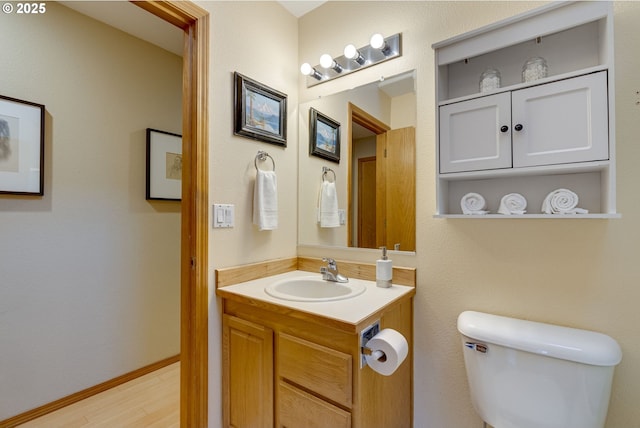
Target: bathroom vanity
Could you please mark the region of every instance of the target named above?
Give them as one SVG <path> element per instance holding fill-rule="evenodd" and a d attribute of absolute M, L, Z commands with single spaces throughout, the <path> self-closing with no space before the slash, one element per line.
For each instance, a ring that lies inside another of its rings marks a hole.
<path fill-rule="evenodd" d="M 317 259 L 300 260 L 292 259 L 275 269 L 269 263 L 216 271 L 217 295 L 223 299 L 223 410 L 225 427 L 340 427 L 363 428 L 377 426 L 412 427 L 412 300 L 415 293 L 415 269 L 395 269 L 393 280 L 412 284 L 394 286 L 387 289 L 377 287 L 371 277 L 373 266 L 340 262 L 341 271 L 347 275 L 354 286 L 365 285 L 365 292 L 347 299 L 328 301 L 291 301 L 271 296 L 265 292 L 265 287 L 273 282 L 312 276 L 320 277 Z M 399 332 L 409 341 L 409 355 L 391 376 L 383 376 L 367 366 L 362 367 L 361 334 L 377 321 L 381 330 L 389 327 Z"/>

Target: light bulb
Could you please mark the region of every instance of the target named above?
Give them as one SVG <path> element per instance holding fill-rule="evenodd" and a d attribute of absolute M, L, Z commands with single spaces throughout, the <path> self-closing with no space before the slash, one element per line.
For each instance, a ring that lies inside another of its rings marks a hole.
<path fill-rule="evenodd" d="M 303 63 L 300 68 L 301 73 L 306 76 L 310 76 L 316 79 L 317 80 L 321 80 L 323 77 L 321 73 L 320 73 L 313 67 L 308 63 Z"/>
<path fill-rule="evenodd" d="M 346 46 L 344 50 L 344 54 L 345 58 L 352 60 L 356 62 L 360 65 L 364 65 L 366 61 L 359 50 L 352 44 L 350 44 Z"/>
<path fill-rule="evenodd" d="M 336 62 L 329 54 L 323 54 L 320 58 L 320 64 L 323 68 L 327 69 L 329 68 L 333 69 L 336 73 L 341 73 L 343 69 L 341 65 Z"/>
<path fill-rule="evenodd" d="M 357 49 L 353 44 L 348 44 L 344 49 L 344 56 L 349 59 L 353 59 L 357 57 L 359 53 Z"/>
<path fill-rule="evenodd" d="M 379 49 L 383 48 L 385 41 L 384 42 L 384 38 L 381 33 L 377 33 L 373 35 L 372 36 L 370 40 L 370 44 L 373 48 L 378 49 Z"/>
<path fill-rule="evenodd" d="M 312 74 L 313 72 L 313 67 L 308 63 L 303 63 L 300 68 L 301 73 L 304 75 L 308 76 Z"/>
<path fill-rule="evenodd" d="M 324 68 L 331 68 L 334 63 L 334 61 L 330 54 L 323 54 L 320 58 L 320 65 Z"/>

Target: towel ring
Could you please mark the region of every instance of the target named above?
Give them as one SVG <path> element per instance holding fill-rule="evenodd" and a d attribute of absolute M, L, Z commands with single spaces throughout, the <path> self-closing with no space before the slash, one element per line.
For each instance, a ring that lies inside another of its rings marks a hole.
<path fill-rule="evenodd" d="M 325 179 L 325 178 L 328 172 L 331 172 L 333 175 L 333 181 L 335 184 L 336 180 L 336 176 L 335 171 L 327 167 L 323 167 L 322 180 L 324 183 Z"/>
<path fill-rule="evenodd" d="M 254 163 L 256 170 L 259 170 L 257 162 L 260 161 L 264 161 L 268 158 L 271 159 L 273 167 L 273 171 L 275 171 L 275 162 L 274 160 L 267 152 L 263 151 L 258 151 L 258 152 L 255 158 Z"/>

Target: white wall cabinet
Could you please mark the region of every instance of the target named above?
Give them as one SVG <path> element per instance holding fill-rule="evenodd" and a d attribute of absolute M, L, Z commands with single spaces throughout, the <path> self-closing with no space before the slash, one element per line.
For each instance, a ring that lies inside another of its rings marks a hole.
<path fill-rule="evenodd" d="M 609 159 L 607 81 L 606 71 L 587 75 L 523 89 L 440 106 L 440 173 L 506 168 L 547 165 Z"/>
<path fill-rule="evenodd" d="M 438 125 L 437 166 L 437 217 L 461 217 L 460 199 L 465 193 L 474 192 L 484 195 L 491 213 L 496 213 L 502 195 L 514 192 L 523 194 L 528 200 L 527 214 L 516 218 L 559 217 L 541 213 L 542 201 L 548 193 L 558 188 L 568 188 L 579 194 L 581 207 L 589 210 L 589 214 L 561 217 L 602 218 L 618 217 L 615 206 L 615 128 L 613 66 L 613 22 L 611 5 L 606 2 L 566 2 L 552 4 L 445 41 L 435 44 Z M 534 81 L 522 82 L 522 66 L 530 57 L 543 57 L 550 71 L 546 77 Z M 479 93 L 479 77 L 486 68 L 497 68 L 503 77 L 501 86 L 489 92 Z M 509 217 L 515 216 L 490 215 L 472 218 Z"/>

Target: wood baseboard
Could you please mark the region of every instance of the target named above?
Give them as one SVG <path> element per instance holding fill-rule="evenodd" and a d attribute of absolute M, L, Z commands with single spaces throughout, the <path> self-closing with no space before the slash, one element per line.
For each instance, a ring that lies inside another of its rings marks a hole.
<path fill-rule="evenodd" d="M 52 402 L 28 411 L 5 420 L 0 421 L 0 428 L 12 428 L 32 420 L 100 393 L 172 364 L 180 361 L 180 355 L 176 355 L 151 364 L 102 383 L 62 398 Z"/>

